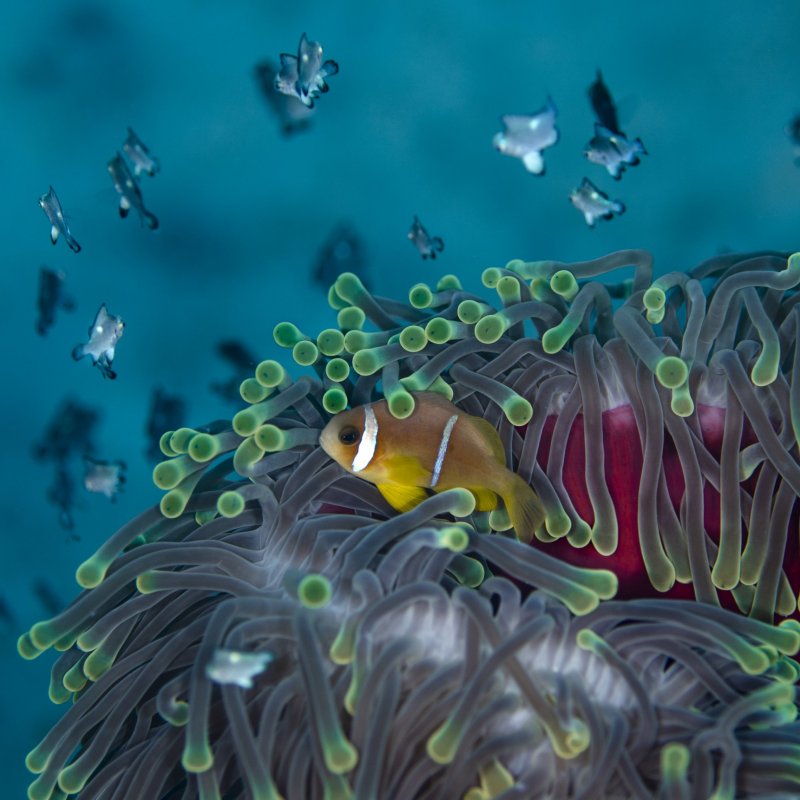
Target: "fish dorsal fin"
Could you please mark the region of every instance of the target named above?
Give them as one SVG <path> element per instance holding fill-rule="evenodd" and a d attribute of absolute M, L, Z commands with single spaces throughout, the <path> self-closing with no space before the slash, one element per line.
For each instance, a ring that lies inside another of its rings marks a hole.
<path fill-rule="evenodd" d="M 432 473 L 423 467 L 416 457 L 398 454 L 385 457 L 381 465 L 383 473 L 388 479 L 387 483 L 398 484 L 413 487 L 428 487 L 432 478 Z"/>
<path fill-rule="evenodd" d="M 376 486 L 384 498 L 396 511 L 404 512 L 411 510 L 428 497 L 428 494 L 424 488 L 394 483 L 381 483 Z"/>
<path fill-rule="evenodd" d="M 469 420 L 481 437 L 487 444 L 498 463 L 505 466 L 506 462 L 505 450 L 497 430 L 487 421 L 481 417 L 470 416 Z"/>

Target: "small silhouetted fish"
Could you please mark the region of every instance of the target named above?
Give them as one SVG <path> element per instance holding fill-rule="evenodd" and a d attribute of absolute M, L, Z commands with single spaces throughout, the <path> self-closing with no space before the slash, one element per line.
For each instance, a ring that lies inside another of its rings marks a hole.
<path fill-rule="evenodd" d="M 791 141 L 794 147 L 794 162 L 796 166 L 800 166 L 800 114 L 796 114 L 792 120 L 785 126 L 785 132 Z"/>
<path fill-rule="evenodd" d="M 308 107 L 293 94 L 284 94 L 276 88 L 276 79 L 278 75 L 278 70 L 272 62 L 265 60 L 256 65 L 254 72 L 258 85 L 265 100 L 281 124 L 281 130 L 286 136 L 307 129 L 310 125 L 314 111 Z"/>
<path fill-rule="evenodd" d="M 186 403 L 181 397 L 169 395 L 158 386 L 151 395 L 150 411 L 146 422 L 146 433 L 149 444 L 146 454 L 152 460 L 163 460 L 164 456 L 159 445 L 161 436 L 166 432 L 175 430 L 184 424 L 186 413 Z"/>
<path fill-rule="evenodd" d="M 45 611 L 49 616 L 53 617 L 60 613 L 64 608 L 65 604 L 62 599 L 58 596 L 52 586 L 45 579 L 37 578 L 33 582 L 31 587 L 34 595 L 39 601 Z"/>
<path fill-rule="evenodd" d="M 634 166 L 639 164 L 639 156 L 647 153 L 640 138 L 633 141 L 596 122 L 595 127 L 595 134 L 588 144 L 584 154 L 590 162 L 604 166 L 612 177 L 616 180 L 620 179 L 626 165 Z"/>
<path fill-rule="evenodd" d="M 132 128 L 128 127 L 128 135 L 122 146 L 123 151 L 133 166 L 135 175 L 137 178 L 144 172 L 153 177 L 160 169 L 160 164 L 157 158 L 150 155 L 150 151 L 133 130 Z"/>
<path fill-rule="evenodd" d="M 601 125 L 610 130 L 615 132 L 619 132 L 619 127 L 617 111 L 614 101 L 608 89 L 603 80 L 601 72 L 598 68 L 595 80 L 588 89 L 588 94 L 591 106 L 597 119 Z"/>
<path fill-rule="evenodd" d="M 39 443 L 34 446 L 33 454 L 36 459 L 41 461 L 50 460 L 61 464 L 75 454 L 83 456 L 94 451 L 93 434 L 100 416 L 97 410 L 79 403 L 66 397 L 56 410 L 47 426 Z"/>
<path fill-rule="evenodd" d="M 270 652 L 254 653 L 217 648 L 214 652 L 211 660 L 207 663 L 205 668 L 206 676 L 215 683 L 226 685 L 230 684 L 245 688 L 252 688 L 252 678 L 263 672 L 274 657 Z"/>
<path fill-rule="evenodd" d="M 45 335 L 54 323 L 57 309 L 61 308 L 68 311 L 74 310 L 75 306 L 74 299 L 64 291 L 65 274 L 59 270 L 52 270 L 45 266 L 40 267 L 37 298 L 38 318 L 36 324 L 36 330 L 41 335 Z"/>
<path fill-rule="evenodd" d="M 75 490 L 74 480 L 65 463 L 59 462 L 56 466 L 53 482 L 47 491 L 47 500 L 59 510 L 59 523 L 64 530 L 72 531 L 74 527 L 72 512 L 74 506 Z M 73 533 L 69 538 L 75 540 L 79 539 Z"/>
<path fill-rule="evenodd" d="M 257 360 L 250 350 L 243 344 L 235 340 L 222 340 L 216 346 L 217 354 L 235 369 L 235 374 L 224 382 L 211 382 L 209 389 L 227 402 L 240 404 L 242 400 L 239 388 L 243 380 L 253 376 L 254 369 L 257 364 Z"/>
<path fill-rule="evenodd" d="M 112 367 L 116 344 L 123 334 L 125 325 L 121 318 L 109 314 L 105 304 L 101 304 L 94 321 L 88 331 L 89 339 L 88 343 L 76 345 L 72 352 L 73 359 L 77 361 L 88 355 L 92 358 L 93 365 L 98 367 L 104 377 L 114 380 L 117 376 Z"/>
<path fill-rule="evenodd" d="M 626 208 L 622 202 L 610 200 L 608 196 L 597 188 L 588 178 L 584 178 L 580 187 L 572 191 L 569 198 L 572 203 L 584 216 L 586 223 L 593 228 L 598 219 L 610 219 L 616 214 L 623 214 Z"/>
<path fill-rule="evenodd" d="M 557 109 L 549 96 L 546 105 L 537 112 L 527 115 L 505 115 L 500 118 L 505 129 L 493 137 L 493 145 L 501 153 L 521 160 L 528 171 L 534 174 L 543 175 L 546 170 L 541 153 L 545 149 L 554 145 L 558 141 L 559 135 L 556 125 Z"/>
<path fill-rule="evenodd" d="M 307 107 L 312 108 L 316 98 L 330 89 L 324 79 L 338 73 L 338 64 L 332 60 L 322 61 L 323 48 L 318 42 L 310 41 L 304 32 L 301 37 L 296 56 L 284 53 L 280 55 L 281 68 L 274 82 L 275 87 L 280 93 L 296 97 Z"/>
<path fill-rule="evenodd" d="M 62 207 L 53 187 L 51 185 L 47 192 L 39 198 L 39 204 L 51 223 L 50 237 L 53 244 L 57 242 L 59 235 L 63 235 L 64 238 L 71 250 L 76 253 L 80 252 L 81 247 L 72 235 L 64 215 Z"/>
<path fill-rule="evenodd" d="M 0 621 L 7 630 L 8 631 L 18 631 L 18 624 L 15 616 L 4 596 L 0 596 Z"/>
<path fill-rule="evenodd" d="M 108 171 L 111 176 L 115 188 L 120 196 L 119 213 L 120 217 L 125 218 L 132 207 L 137 210 L 142 221 L 146 222 L 150 229 L 157 229 L 159 224 L 157 217 L 146 209 L 138 182 L 131 172 L 121 154 L 118 152 L 108 163 Z"/>
<path fill-rule="evenodd" d="M 332 231 L 321 247 L 316 259 L 312 274 L 314 280 L 327 290 L 336 280 L 341 273 L 351 272 L 359 276 L 364 284 L 369 285 L 366 276 L 366 262 L 363 243 L 355 231 L 349 226 L 343 223 L 337 225 Z"/>
<path fill-rule="evenodd" d="M 125 482 L 125 476 L 126 464 L 121 461 L 104 461 L 85 456 L 84 461 L 85 469 L 83 482 L 86 490 L 91 492 L 104 494 L 108 498 L 113 501 Z"/>
<path fill-rule="evenodd" d="M 442 252 L 444 248 L 444 241 L 439 237 L 431 237 L 416 215 L 408 234 L 408 238 L 416 248 L 424 260 L 428 258 L 435 259 L 437 252 Z"/>

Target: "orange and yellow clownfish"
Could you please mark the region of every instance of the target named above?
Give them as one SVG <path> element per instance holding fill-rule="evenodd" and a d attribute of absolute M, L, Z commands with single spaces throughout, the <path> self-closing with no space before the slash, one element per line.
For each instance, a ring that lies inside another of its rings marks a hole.
<path fill-rule="evenodd" d="M 409 510 L 433 493 L 459 487 L 469 489 L 476 497 L 476 510 L 485 511 L 498 507 L 498 497 L 502 499 L 518 538 L 528 542 L 545 517 L 541 501 L 528 484 L 505 466 L 505 452 L 497 431 L 484 419 L 467 414 L 435 392 L 415 393 L 415 410 L 406 420 L 393 417 L 385 400 L 341 412 L 332 418 L 320 435 L 320 444 L 326 453 L 349 472 L 374 484 L 392 507 L 401 512 Z"/>

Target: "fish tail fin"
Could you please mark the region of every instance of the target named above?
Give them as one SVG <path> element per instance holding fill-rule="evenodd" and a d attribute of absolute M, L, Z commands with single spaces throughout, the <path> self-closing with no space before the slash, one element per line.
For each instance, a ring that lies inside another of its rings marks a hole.
<path fill-rule="evenodd" d="M 441 237 L 434 237 L 431 241 L 432 246 L 438 251 L 441 252 L 444 250 L 444 242 Z"/>
<path fill-rule="evenodd" d="M 544 508 L 540 499 L 533 490 L 524 480 L 514 473 L 509 473 L 509 478 L 501 493 L 502 498 L 518 539 L 523 542 L 530 542 L 536 530 L 544 523 L 545 515 Z"/>
<path fill-rule="evenodd" d="M 626 208 L 624 203 L 620 201 L 616 201 L 613 206 L 614 210 L 617 214 L 621 214 L 625 212 Z"/>
<path fill-rule="evenodd" d="M 86 355 L 83 344 L 78 344 L 73 348 L 72 353 L 72 357 L 75 361 L 79 361 L 81 359 Z"/>
<path fill-rule="evenodd" d="M 73 252 L 78 253 L 82 250 L 81 245 L 70 235 L 67 240 L 68 245 Z"/>
<path fill-rule="evenodd" d="M 147 225 L 151 230 L 155 230 L 159 227 L 159 223 L 158 219 L 155 215 L 150 212 L 144 212 L 144 217 Z"/>
<path fill-rule="evenodd" d="M 647 151 L 641 139 L 642 138 L 637 138 L 634 143 L 635 150 L 639 153 L 647 155 Z"/>

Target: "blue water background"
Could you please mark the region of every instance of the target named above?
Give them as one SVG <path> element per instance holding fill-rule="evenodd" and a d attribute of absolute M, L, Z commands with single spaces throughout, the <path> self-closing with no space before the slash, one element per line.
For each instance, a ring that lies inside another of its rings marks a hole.
<path fill-rule="evenodd" d="M 272 342 L 272 327 L 287 318 L 312 334 L 336 322 L 310 272 L 317 250 L 337 221 L 349 221 L 364 238 L 374 291 L 402 298 L 410 285 L 456 271 L 469 289 L 480 290 L 480 270 L 514 258 L 580 260 L 621 248 L 644 247 L 655 253 L 657 270 L 683 269 L 723 250 L 800 247 L 800 176 L 784 126 L 800 107 L 800 5 L 796 1 L 659 3 L 531 2 L 273 2 L 198 0 L 86 3 L 43 0 L 3 6 L 0 147 L 2 258 L 0 297 L 4 371 L 2 404 L 2 597 L 17 617 L 13 630 L 4 626 L 0 659 L 4 691 L 0 719 L 1 797 L 24 797 L 24 755 L 63 712 L 46 699 L 51 654 L 27 664 L 16 655 L 16 634 L 46 614 L 30 590 L 33 579 L 44 578 L 65 601 L 75 595 L 74 568 L 123 522 L 160 498 L 150 479 L 143 432 L 151 391 L 157 384 L 186 397 L 192 424 L 229 416 L 235 409 L 210 394 L 208 384 L 230 374 L 213 350 L 220 338 L 240 338 L 260 357 L 285 357 Z M 80 542 L 68 542 L 44 496 L 53 468 L 33 460 L 30 449 L 65 394 L 102 410 L 97 456 L 128 462 L 127 489 L 112 506 L 103 496 L 82 494 L 75 521 Z M 255 62 L 294 49 L 303 30 L 341 64 L 308 132 L 284 139 L 251 74 Z M 581 156 L 593 125 L 585 91 L 599 66 L 619 104 L 622 128 L 645 141 L 649 154 L 618 183 Z M 491 148 L 500 114 L 538 110 L 550 93 L 558 106 L 561 141 L 545 154 L 547 174 L 537 178 Z M 135 213 L 121 221 L 105 163 L 121 145 L 130 124 L 162 162 L 161 174 L 141 180 L 146 204 L 162 221 L 157 234 L 140 225 Z M 114 383 L 70 356 L 103 301 L 128 324 L 114 361 L 120 377 Z M 79 308 L 59 318 L 46 339 L 33 332 L 39 265 L 63 269 Z M 590 230 L 566 198 L 585 175 L 629 207 L 624 216 Z M 53 248 L 37 198 L 53 184 L 84 250 L 76 256 L 61 241 Z M 437 262 L 423 262 L 405 238 L 414 213 L 447 245 Z"/>

